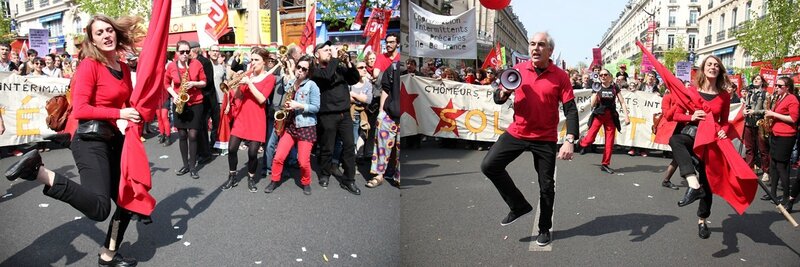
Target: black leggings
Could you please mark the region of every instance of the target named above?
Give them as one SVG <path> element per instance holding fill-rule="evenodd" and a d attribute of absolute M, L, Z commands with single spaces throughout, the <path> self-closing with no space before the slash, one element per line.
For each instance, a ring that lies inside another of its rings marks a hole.
<path fill-rule="evenodd" d="M 712 192 L 706 176 L 704 163 L 700 159 L 699 157 L 696 157 L 693 151 L 694 138 L 684 134 L 674 134 L 670 139 L 669 144 L 673 153 L 673 159 L 678 163 L 680 174 L 683 177 L 696 174 L 699 182 L 706 193 L 704 197 L 700 199 L 697 212 L 697 216 L 701 218 L 708 218 L 711 213 L 711 208 L 713 200 Z M 697 158 L 698 162 L 696 168 L 692 158 Z"/>
<path fill-rule="evenodd" d="M 238 156 L 236 152 L 242 142 L 245 142 L 248 148 L 247 152 L 248 156 L 247 168 L 249 174 L 255 174 L 258 166 L 258 151 L 261 145 L 261 142 L 246 140 L 233 135 L 230 136 L 228 149 L 230 151 L 228 155 L 229 171 L 231 172 L 235 172 L 238 164 Z"/>
<path fill-rule="evenodd" d="M 771 148 L 769 176 L 772 178 L 771 189 L 772 193 L 777 197 L 778 182 L 784 185 L 783 196 L 784 200 L 788 200 L 790 192 L 789 175 L 789 163 L 795 139 L 794 137 L 787 137 L 773 136 L 769 139 Z"/>
<path fill-rule="evenodd" d="M 94 141 L 84 141 L 76 137 L 71 144 L 71 149 L 80 177 L 80 185 L 57 172 L 52 186 L 45 186 L 43 190 L 44 194 L 69 204 L 92 220 L 103 221 L 111 214 L 111 202 L 116 201 L 120 176 L 120 161 L 123 141 L 121 133 L 117 133 L 114 140 L 108 142 Z M 115 252 L 119 247 L 132 216 L 131 212 L 117 206 L 110 223 L 103 247 Z"/>
<path fill-rule="evenodd" d="M 188 129 L 178 128 L 179 136 L 179 145 L 183 163 L 184 167 L 188 168 L 190 170 L 194 170 L 196 165 L 197 160 L 198 146 L 198 141 L 199 129 Z"/>

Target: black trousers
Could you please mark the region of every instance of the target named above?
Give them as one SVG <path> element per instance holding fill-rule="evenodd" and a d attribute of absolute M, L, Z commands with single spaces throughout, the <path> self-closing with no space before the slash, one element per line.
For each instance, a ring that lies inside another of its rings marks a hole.
<path fill-rule="evenodd" d="M 208 122 L 210 117 L 212 117 L 213 109 L 214 106 L 217 106 L 217 115 L 219 112 L 219 107 L 215 103 L 217 102 L 216 97 L 212 97 L 208 94 L 203 94 L 203 99 L 202 108 L 203 106 L 201 121 L 201 125 L 199 129 L 198 144 L 198 156 L 203 157 L 207 157 L 211 156 L 211 147 L 214 143 L 209 141 L 209 133 Z M 216 122 L 216 127 L 212 126 L 212 132 L 214 128 L 218 128 L 218 119 L 214 119 Z"/>
<path fill-rule="evenodd" d="M 116 202 L 120 176 L 120 162 L 123 140 L 122 136 L 119 132 L 111 142 L 91 141 L 84 141 L 77 137 L 72 140 L 71 148 L 80 176 L 81 184 L 77 183 L 57 173 L 53 185 L 44 187 L 44 194 L 69 204 L 92 220 L 103 221 L 109 216 L 112 201 Z M 122 242 L 124 234 L 132 217 L 132 213 L 118 206 L 112 217 L 103 247 L 116 252 Z"/>
<path fill-rule="evenodd" d="M 540 219 L 538 227 L 540 232 L 548 231 L 552 226 L 552 217 L 555 193 L 554 184 L 554 177 L 557 146 L 556 142 L 536 141 L 530 141 L 518 139 L 506 132 L 502 134 L 482 161 L 481 170 L 493 183 L 506 203 L 513 212 L 525 209 L 530 204 L 515 185 L 506 168 L 509 164 L 527 150 L 532 151 L 534 167 L 538 175 L 538 181 L 540 188 Z"/>
<path fill-rule="evenodd" d="M 319 168 L 318 175 L 321 177 L 327 177 L 331 176 L 330 169 L 334 167 L 331 162 L 337 136 L 343 141 L 343 149 L 341 161 L 344 172 L 343 173 L 342 182 L 355 182 L 354 177 L 356 169 L 355 162 L 355 149 L 353 131 L 353 122 L 348 110 L 337 113 L 318 114 L 317 121 L 318 136 L 317 141 L 319 144 Z"/>
<path fill-rule="evenodd" d="M 697 212 L 697 216 L 701 218 L 708 218 L 711 213 L 711 208 L 713 200 L 713 195 L 709 184 L 707 178 L 705 170 L 705 166 L 702 160 L 694 154 L 693 150 L 694 138 L 684 134 L 674 134 L 670 139 L 669 144 L 673 153 L 673 158 L 678 164 L 681 177 L 685 177 L 689 175 L 697 174 L 698 180 L 705 192 L 705 196 L 699 200 L 699 204 Z M 697 160 L 697 165 L 693 162 L 693 158 Z"/>
<path fill-rule="evenodd" d="M 769 175 L 772 180 L 770 189 L 775 196 L 778 196 L 777 190 L 778 190 L 778 181 L 784 186 L 783 195 L 784 200 L 789 200 L 790 190 L 789 163 L 794 146 L 795 138 L 794 136 L 790 137 L 770 136 L 770 162 Z"/>

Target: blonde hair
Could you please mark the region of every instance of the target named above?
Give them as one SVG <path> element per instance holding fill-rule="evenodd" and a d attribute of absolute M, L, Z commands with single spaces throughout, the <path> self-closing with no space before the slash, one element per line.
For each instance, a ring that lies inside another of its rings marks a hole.
<path fill-rule="evenodd" d="M 136 16 L 127 16 L 121 17 L 115 20 L 102 14 L 99 14 L 92 17 L 87 24 L 84 30 L 85 35 L 84 39 L 79 45 L 80 49 L 79 58 L 82 59 L 88 57 L 96 60 L 107 65 L 111 59 L 107 58 L 92 42 L 93 38 L 92 33 L 93 31 L 92 26 L 95 21 L 101 21 L 110 24 L 115 31 L 117 44 L 116 51 L 119 53 L 132 53 L 137 54 L 135 44 L 142 41 L 146 34 L 146 29 L 143 24 L 144 18 Z"/>

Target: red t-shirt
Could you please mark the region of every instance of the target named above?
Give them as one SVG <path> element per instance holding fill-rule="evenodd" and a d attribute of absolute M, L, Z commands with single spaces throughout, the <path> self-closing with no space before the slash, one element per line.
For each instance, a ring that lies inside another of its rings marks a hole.
<path fill-rule="evenodd" d="M 133 90 L 130 71 L 126 64 L 120 63 L 121 70 L 123 74 L 123 79 L 117 79 L 106 66 L 92 58 L 87 57 L 79 66 L 75 74 L 72 90 L 72 118 L 79 120 L 105 120 L 115 124 L 116 120 L 120 118 L 119 114 L 119 110 L 129 105 L 128 102 Z"/>
<path fill-rule="evenodd" d="M 773 109 L 774 112 L 784 115 L 789 115 L 793 121 L 797 121 L 800 116 L 800 103 L 797 98 L 797 97 L 791 94 L 787 94 L 787 95 L 777 100 Z M 797 131 L 794 123 L 787 123 L 781 120 L 773 118 L 773 122 L 772 131 L 774 136 L 789 137 L 794 137 Z"/>
<path fill-rule="evenodd" d="M 394 62 L 398 62 L 400 59 L 400 54 L 398 53 L 392 58 L 390 58 L 388 54 L 384 53 L 385 54 L 380 54 L 376 56 L 376 61 L 374 65 L 374 68 L 376 68 L 383 72 Z"/>
<path fill-rule="evenodd" d="M 167 68 L 166 73 L 165 86 L 169 87 L 170 80 L 172 84 L 172 89 L 168 89 L 176 93 L 180 90 L 181 78 L 184 73 L 185 73 L 186 69 L 177 67 L 177 62 L 172 62 Z M 206 81 L 206 77 L 203 70 L 202 64 L 197 60 L 190 60 L 188 80 L 191 81 Z M 203 100 L 203 96 L 200 88 L 195 87 L 191 87 L 188 91 L 190 98 L 187 105 L 201 104 Z"/>
<path fill-rule="evenodd" d="M 234 124 L 231 131 L 231 135 L 247 140 L 256 141 L 264 143 L 266 140 L 266 132 L 267 118 L 265 112 L 265 104 L 258 103 L 247 85 L 244 84 L 239 87 L 243 94 L 242 99 L 234 101 L 238 107 L 238 113 L 234 120 Z M 253 84 L 267 99 L 275 86 L 275 79 L 274 75 L 269 75 L 261 81 Z"/>
<path fill-rule="evenodd" d="M 571 82 L 568 74 L 551 62 L 541 75 L 536 73 L 531 60 L 513 66 L 521 73 L 521 86 L 514 91 L 514 120 L 508 128 L 508 133 L 518 139 L 555 142 L 558 138 L 557 128 L 559 121 L 559 103 L 565 103 L 574 99 Z"/>

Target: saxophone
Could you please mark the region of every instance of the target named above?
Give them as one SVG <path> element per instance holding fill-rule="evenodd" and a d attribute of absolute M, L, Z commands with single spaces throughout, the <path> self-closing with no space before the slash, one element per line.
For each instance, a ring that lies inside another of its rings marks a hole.
<path fill-rule="evenodd" d="M 773 118 L 771 117 L 767 118 L 766 116 L 763 118 L 759 119 L 756 123 L 758 130 L 760 136 L 764 138 L 768 138 L 771 133 L 771 128 L 773 124 Z M 776 97 L 772 95 L 769 95 L 764 103 L 764 110 L 771 110 L 774 103 Z"/>
<path fill-rule="evenodd" d="M 181 80 L 180 89 L 178 93 L 178 103 L 176 103 L 176 112 L 180 114 L 183 112 L 186 103 L 190 100 L 190 95 L 189 97 L 188 90 L 190 89 L 188 84 L 189 80 L 189 71 L 188 66 L 186 70 L 182 75 Z"/>
<path fill-rule="evenodd" d="M 284 94 L 284 101 L 281 106 L 281 110 L 276 111 L 274 114 L 274 130 L 279 137 L 285 130 L 286 124 L 286 120 L 289 116 L 291 114 L 292 110 L 287 109 L 286 107 L 290 101 L 294 100 L 295 90 L 295 84 L 292 84 L 286 91 Z M 300 81 L 295 81 L 296 84 Z"/>

